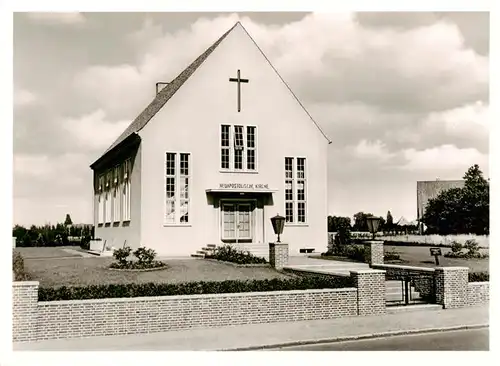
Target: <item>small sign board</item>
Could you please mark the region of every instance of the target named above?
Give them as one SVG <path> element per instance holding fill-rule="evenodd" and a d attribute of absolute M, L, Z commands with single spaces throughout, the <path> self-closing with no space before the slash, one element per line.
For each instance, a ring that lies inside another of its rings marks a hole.
<path fill-rule="evenodd" d="M 442 255 L 441 250 L 441 248 L 430 248 L 430 255 L 433 256 L 440 256 Z"/>

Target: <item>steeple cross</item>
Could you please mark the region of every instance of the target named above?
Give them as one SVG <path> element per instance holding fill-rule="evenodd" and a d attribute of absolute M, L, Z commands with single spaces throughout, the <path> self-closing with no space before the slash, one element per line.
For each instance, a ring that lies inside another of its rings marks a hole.
<path fill-rule="evenodd" d="M 238 112 L 242 111 L 241 110 L 241 83 L 248 83 L 249 81 L 249 79 L 242 79 L 240 76 L 240 71 L 238 68 L 237 73 L 237 78 L 230 78 L 229 81 L 232 82 L 237 82 L 237 92 L 238 108 Z"/>

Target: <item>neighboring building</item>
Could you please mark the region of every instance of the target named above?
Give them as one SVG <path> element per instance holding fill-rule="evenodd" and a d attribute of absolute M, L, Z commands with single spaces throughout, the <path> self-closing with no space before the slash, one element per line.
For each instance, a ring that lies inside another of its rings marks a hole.
<path fill-rule="evenodd" d="M 423 216 L 425 212 L 425 209 L 429 200 L 436 197 L 443 191 L 453 188 L 462 188 L 465 184 L 465 180 L 440 180 L 438 179 L 434 181 L 417 181 L 417 220 L 419 221 Z M 419 224 L 419 230 L 422 234 L 424 230 L 423 224 Z"/>
<path fill-rule="evenodd" d="M 268 254 L 268 243 L 276 240 L 270 218 L 279 213 L 288 219 L 281 241 L 289 243 L 291 256 L 303 248 L 327 249 L 327 148 L 330 141 L 304 108 L 240 23 L 238 22 L 164 88 L 97 161 L 91 165 L 94 175 L 94 209 L 95 237 L 106 240 L 109 246 L 117 248 L 126 244 L 132 248 L 143 246 L 155 249 L 159 255 L 181 256 L 190 255 L 208 244 L 234 244 L 260 255 Z"/>

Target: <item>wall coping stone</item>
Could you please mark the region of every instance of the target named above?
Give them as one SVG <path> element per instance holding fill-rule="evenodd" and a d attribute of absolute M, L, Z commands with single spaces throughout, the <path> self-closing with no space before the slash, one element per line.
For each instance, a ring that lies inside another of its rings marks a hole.
<path fill-rule="evenodd" d="M 290 266 L 286 266 L 282 268 L 285 270 L 294 271 L 307 273 L 311 273 L 321 275 L 329 275 L 333 277 L 350 277 L 350 274 L 343 272 L 335 272 L 330 269 L 325 270 L 319 269 L 303 268 L 299 268 Z"/>
<path fill-rule="evenodd" d="M 386 271 L 385 270 L 373 269 L 364 269 L 360 270 L 350 270 L 349 272 L 352 274 L 369 274 L 382 273 L 386 273 Z"/>
<path fill-rule="evenodd" d="M 468 285 L 477 286 L 489 285 L 489 281 L 485 281 L 481 282 L 469 282 Z"/>
<path fill-rule="evenodd" d="M 435 272 L 434 268 L 425 267 L 411 266 L 400 265 L 386 264 L 373 264 L 372 267 L 379 267 L 391 269 L 395 269 L 412 270 L 427 272 Z"/>
<path fill-rule="evenodd" d="M 333 289 L 320 289 L 302 290 L 280 291 L 254 292 L 231 293 L 217 294 L 176 295 L 168 296 L 137 297 L 119 298 L 90 299 L 76 300 L 39 301 L 38 306 L 55 306 L 60 305 L 83 304 L 115 302 L 140 302 L 153 301 L 176 300 L 203 299 L 227 297 L 249 297 L 258 296 L 281 295 L 313 294 L 318 293 L 328 293 L 351 292 L 357 291 L 357 288 L 337 288 Z"/>
<path fill-rule="evenodd" d="M 436 267 L 435 270 L 438 271 L 455 270 L 465 270 L 465 269 L 469 270 L 469 267 L 461 266 L 458 266 L 454 267 Z"/>
<path fill-rule="evenodd" d="M 268 244 L 271 246 L 281 246 L 288 245 L 288 243 L 284 243 L 282 242 L 278 243 L 272 242 Z"/>
<path fill-rule="evenodd" d="M 39 282 L 37 281 L 13 281 L 12 285 L 15 287 L 34 286 L 39 286 Z"/>

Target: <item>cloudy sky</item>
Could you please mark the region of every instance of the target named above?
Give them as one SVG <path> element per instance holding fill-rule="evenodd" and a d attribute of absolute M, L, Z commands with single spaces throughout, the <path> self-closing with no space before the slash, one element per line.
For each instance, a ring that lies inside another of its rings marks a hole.
<path fill-rule="evenodd" d="M 14 217 L 14 222 L 26 225 L 62 221 L 68 212 L 75 222 L 92 222 L 92 175 L 89 167 L 153 98 L 155 82 L 174 78 L 178 73 L 239 19 L 315 119 L 333 141 L 329 151 L 329 214 L 351 216 L 359 210 L 385 216 L 389 209 L 396 218 L 403 216 L 410 220 L 416 218 L 416 180 L 460 179 L 470 165 L 477 163 L 489 177 L 489 128 L 487 118 L 489 107 L 489 17 L 487 13 L 353 13 L 331 14 L 309 13 L 71 13 L 19 13 L 14 15 Z"/>

